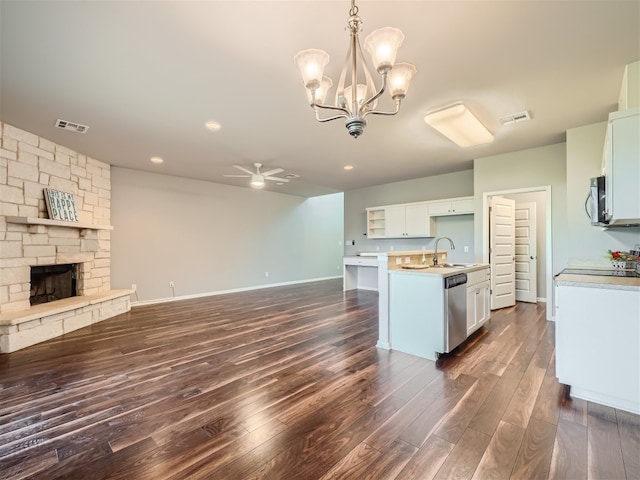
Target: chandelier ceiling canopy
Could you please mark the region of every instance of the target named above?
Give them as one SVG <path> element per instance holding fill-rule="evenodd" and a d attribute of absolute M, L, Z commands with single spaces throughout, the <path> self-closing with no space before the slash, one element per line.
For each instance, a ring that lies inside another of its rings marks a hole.
<path fill-rule="evenodd" d="M 380 88 L 376 88 L 366 60 L 363 54 L 359 38 L 362 22 L 359 16 L 355 0 L 351 0 L 347 29 L 350 33 L 349 46 L 338 83 L 334 103 L 325 104 L 327 94 L 333 83 L 329 77 L 324 75 L 324 69 L 329 61 L 329 55 L 322 50 L 312 49 L 300 51 L 294 58 L 295 63 L 299 66 L 310 105 L 314 110 L 318 121 L 323 122 L 344 118 L 346 127 L 351 135 L 355 138 L 362 134 L 366 124 L 365 117 L 371 114 L 382 115 L 395 115 L 399 110 L 401 101 L 405 97 L 411 80 L 417 71 L 414 65 L 407 63 L 396 63 L 396 54 L 404 39 L 403 31 L 389 26 L 375 30 L 366 37 L 364 45 L 371 57 L 373 68 L 381 77 Z M 380 111 L 376 110 L 378 100 L 387 89 L 395 104 L 395 109 L 390 111 Z M 320 118 L 320 110 L 329 110 L 334 116 Z"/>

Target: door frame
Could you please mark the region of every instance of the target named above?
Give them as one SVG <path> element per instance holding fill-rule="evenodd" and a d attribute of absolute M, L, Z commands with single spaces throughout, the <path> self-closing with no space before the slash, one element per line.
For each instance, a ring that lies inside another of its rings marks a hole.
<path fill-rule="evenodd" d="M 552 274 L 553 270 L 552 233 L 551 184 L 546 186 L 530 187 L 515 189 L 483 192 L 482 197 L 483 204 L 482 227 L 482 253 L 483 263 L 489 263 L 489 197 L 510 194 L 537 192 L 544 191 L 546 197 L 545 222 L 546 226 L 545 245 L 544 244 L 546 259 L 545 265 L 546 273 L 546 301 L 547 305 L 546 312 L 546 320 L 555 321 L 553 313 L 553 278 Z"/>

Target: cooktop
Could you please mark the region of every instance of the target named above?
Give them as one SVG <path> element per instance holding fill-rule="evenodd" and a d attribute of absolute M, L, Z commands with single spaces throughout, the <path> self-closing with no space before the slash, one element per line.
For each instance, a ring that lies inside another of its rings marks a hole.
<path fill-rule="evenodd" d="M 562 270 L 561 274 L 572 274 L 587 275 L 608 276 L 631 277 L 636 278 L 640 278 L 640 273 L 636 272 L 632 270 L 624 270 L 612 269 L 608 270 L 602 269 L 587 269 L 567 268 Z"/>

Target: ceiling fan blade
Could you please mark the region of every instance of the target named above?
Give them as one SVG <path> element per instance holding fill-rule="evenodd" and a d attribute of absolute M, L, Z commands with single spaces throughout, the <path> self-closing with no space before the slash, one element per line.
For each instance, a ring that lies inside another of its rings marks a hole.
<path fill-rule="evenodd" d="M 241 178 L 249 178 L 252 176 L 250 175 L 233 175 L 225 174 L 224 177 Z"/>
<path fill-rule="evenodd" d="M 289 179 L 277 177 L 269 176 L 264 176 L 264 177 L 265 180 L 269 180 L 283 182 L 289 182 Z"/>
<path fill-rule="evenodd" d="M 275 168 L 277 169 L 273 169 L 266 172 L 261 172 L 262 175 L 266 177 L 266 176 L 270 176 L 274 174 L 280 173 L 284 171 L 282 168 Z"/>
<path fill-rule="evenodd" d="M 242 166 L 238 165 L 232 165 L 236 168 L 250 175 L 252 175 L 256 173 L 256 172 L 250 170 Z"/>

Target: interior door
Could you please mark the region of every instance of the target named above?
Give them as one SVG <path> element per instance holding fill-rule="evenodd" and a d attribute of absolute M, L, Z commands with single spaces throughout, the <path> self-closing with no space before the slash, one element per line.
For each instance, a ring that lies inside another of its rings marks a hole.
<path fill-rule="evenodd" d="M 536 235 L 536 205 L 533 201 L 532 202 L 517 203 L 515 207 L 515 292 L 517 301 L 537 303 L 537 258 Z"/>
<path fill-rule="evenodd" d="M 489 257 L 491 269 L 491 306 L 492 310 L 514 305 L 516 300 L 515 293 L 515 200 L 500 197 L 491 197 L 489 202 L 490 232 L 490 253 Z"/>

